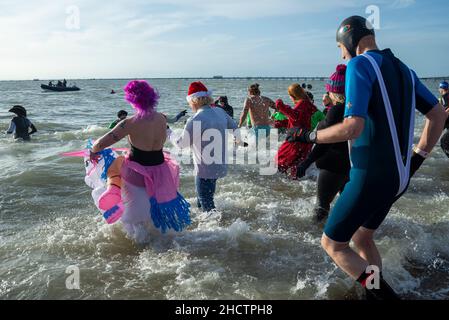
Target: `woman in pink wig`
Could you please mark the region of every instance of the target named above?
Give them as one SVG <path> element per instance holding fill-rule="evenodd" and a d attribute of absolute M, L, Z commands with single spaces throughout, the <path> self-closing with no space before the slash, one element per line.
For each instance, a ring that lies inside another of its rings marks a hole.
<path fill-rule="evenodd" d="M 116 127 L 97 141 L 91 149 L 91 160 L 95 161 L 98 157 L 97 153 L 126 137 L 130 144 L 130 151 L 123 163 L 121 170 L 121 176 L 123 180 L 121 192 L 125 209 L 121 220 L 128 235 L 139 243 L 147 243 L 150 237 L 169 230 L 180 231 L 190 224 L 190 206 L 178 191 L 179 183 L 179 166 L 168 154 L 163 152 L 163 147 L 167 136 L 166 132 L 167 124 L 165 116 L 156 111 L 159 96 L 156 90 L 145 81 L 130 81 L 125 88 L 125 98 L 132 106 L 136 112 L 135 115 L 119 122 Z"/>

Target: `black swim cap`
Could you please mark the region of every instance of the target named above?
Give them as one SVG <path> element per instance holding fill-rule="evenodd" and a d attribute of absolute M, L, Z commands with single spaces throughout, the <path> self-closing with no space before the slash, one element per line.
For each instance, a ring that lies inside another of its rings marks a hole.
<path fill-rule="evenodd" d="M 336 38 L 338 42 L 342 44 L 346 47 L 353 58 L 357 56 L 356 51 L 359 43 L 362 38 L 369 35 L 375 35 L 374 28 L 368 20 L 360 16 L 353 16 L 344 20 L 341 24 L 338 29 Z"/>
<path fill-rule="evenodd" d="M 119 117 L 123 116 L 127 116 L 128 114 L 125 110 L 121 110 L 117 113 L 117 117 L 121 118 Z"/>
<path fill-rule="evenodd" d="M 17 114 L 16 115 L 25 117 L 27 116 L 27 112 L 25 108 L 23 106 L 19 105 L 15 105 L 8 111 L 13 113 Z"/>

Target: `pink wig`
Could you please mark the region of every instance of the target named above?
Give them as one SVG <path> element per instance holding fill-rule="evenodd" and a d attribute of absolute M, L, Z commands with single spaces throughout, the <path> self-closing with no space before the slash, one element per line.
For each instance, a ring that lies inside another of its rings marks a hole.
<path fill-rule="evenodd" d="M 125 100 L 129 102 L 137 112 L 137 118 L 149 117 L 153 115 L 157 106 L 159 97 L 160 97 L 157 91 L 147 82 L 143 80 L 135 80 L 130 82 L 126 85 L 124 89 L 125 95 Z"/>

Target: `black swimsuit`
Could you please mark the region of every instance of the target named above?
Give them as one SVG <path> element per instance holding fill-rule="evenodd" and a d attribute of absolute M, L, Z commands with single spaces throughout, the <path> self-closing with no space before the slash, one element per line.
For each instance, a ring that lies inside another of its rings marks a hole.
<path fill-rule="evenodd" d="M 165 160 L 164 155 L 162 149 L 157 151 L 144 151 L 139 149 L 132 145 L 131 144 L 131 148 L 129 158 L 130 160 L 135 162 L 143 166 L 156 166 L 164 163 Z"/>

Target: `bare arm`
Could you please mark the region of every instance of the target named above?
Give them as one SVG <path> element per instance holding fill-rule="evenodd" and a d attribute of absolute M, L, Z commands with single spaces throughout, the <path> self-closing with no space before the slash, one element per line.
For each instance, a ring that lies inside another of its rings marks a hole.
<path fill-rule="evenodd" d="M 317 138 L 316 143 L 321 144 L 325 144 L 338 143 L 347 141 L 358 138 L 361 134 L 364 128 L 365 122 L 364 118 L 356 117 L 350 117 L 352 118 L 347 118 L 341 123 L 322 130 L 317 131 Z"/>
<path fill-rule="evenodd" d="M 426 121 L 424 129 L 417 147 L 421 150 L 430 153 L 438 141 L 444 128 L 445 123 L 448 115 L 440 103 L 430 111 L 425 115 Z"/>
<path fill-rule="evenodd" d="M 248 99 L 246 99 L 244 104 L 244 108 L 241 116 L 240 119 L 238 127 L 242 127 L 243 123 L 246 121 L 248 112 L 249 110 L 249 103 Z"/>
<path fill-rule="evenodd" d="M 11 120 L 9 128 L 7 129 L 6 134 L 11 134 L 15 131 L 16 127 L 14 122 L 12 121 Z"/>
<path fill-rule="evenodd" d="M 129 119 L 126 119 L 119 122 L 116 127 L 109 132 L 105 135 L 96 141 L 91 150 L 92 153 L 96 153 L 101 151 L 105 149 L 119 141 L 129 134 L 129 122 L 128 124 Z"/>

